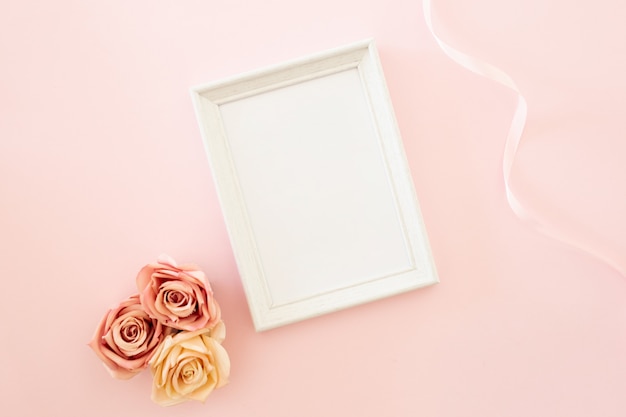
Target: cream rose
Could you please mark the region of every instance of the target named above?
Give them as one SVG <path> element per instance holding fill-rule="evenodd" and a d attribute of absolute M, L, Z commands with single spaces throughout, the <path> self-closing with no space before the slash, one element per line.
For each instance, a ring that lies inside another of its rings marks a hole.
<path fill-rule="evenodd" d="M 152 400 L 162 406 L 170 406 L 188 400 L 196 400 L 204 402 L 211 392 L 227 383 L 230 371 L 230 362 L 227 352 L 220 344 L 226 334 L 224 324 L 220 321 L 212 330 L 204 329 L 192 332 L 181 332 L 173 336 L 167 336 L 155 353 L 150 362 L 150 366 L 153 376 Z"/>
<path fill-rule="evenodd" d="M 150 317 L 141 305 L 139 295 L 133 295 L 108 312 L 103 318 L 97 328 L 89 345 L 103 362 L 106 368 L 113 377 L 120 379 L 128 379 L 147 367 L 150 359 L 160 343 L 172 330 L 163 326 L 156 320 Z"/>
<path fill-rule="evenodd" d="M 205 274 L 194 265 L 177 265 L 173 259 L 165 255 L 160 255 L 157 264 L 149 264 L 142 268 L 136 279 L 142 305 L 148 314 L 165 325 L 182 330 L 193 331 L 204 328 L 211 328 L 219 322 L 221 316 L 219 306 L 213 297 L 213 293 Z"/>

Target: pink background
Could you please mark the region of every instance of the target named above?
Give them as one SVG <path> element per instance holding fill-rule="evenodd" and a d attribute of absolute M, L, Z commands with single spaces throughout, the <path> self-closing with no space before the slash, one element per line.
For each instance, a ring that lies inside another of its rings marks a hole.
<path fill-rule="evenodd" d="M 23 1 L 3 1 L 0 10 L 0 272 L 2 279 L 0 366 L 0 400 L 2 415 L 185 416 L 512 416 L 624 416 L 626 405 L 626 279 L 604 263 L 542 235 L 515 217 L 506 202 L 501 171 L 503 145 L 515 104 L 515 94 L 456 65 L 443 55 L 426 29 L 419 0 L 215 1 Z M 254 332 L 226 232 L 188 91 L 188 87 L 369 37 L 376 39 L 440 276 L 439 285 L 259 334 Z M 436 30 L 444 40 L 509 72 L 529 101 L 529 118 L 511 182 L 528 209 L 571 238 L 594 244 L 626 269 L 626 183 L 624 125 L 626 106 L 626 7 L 619 0 L 602 0 L 588 4 L 563 0 L 434 0 Z M 164 251 L 182 262 L 197 262 L 210 276 L 227 325 L 226 347 L 232 360 L 231 383 L 210 396 L 206 404 L 192 402 L 164 410 L 151 403 L 149 372 L 127 381 L 112 380 L 86 345 L 104 311 L 134 291 L 134 278 L 139 269 Z"/>

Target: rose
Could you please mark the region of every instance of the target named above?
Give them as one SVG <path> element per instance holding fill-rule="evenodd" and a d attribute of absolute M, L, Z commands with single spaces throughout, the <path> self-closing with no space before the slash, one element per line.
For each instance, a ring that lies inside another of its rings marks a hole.
<path fill-rule="evenodd" d="M 211 392 L 227 383 L 230 371 L 230 361 L 227 353 L 220 343 L 224 339 L 225 331 L 224 323 L 220 321 L 212 330 L 202 329 L 192 332 L 181 332 L 173 336 L 167 336 L 155 353 L 150 362 L 150 366 L 153 377 L 152 401 L 162 406 L 169 406 L 191 399 L 204 402 Z"/>
<path fill-rule="evenodd" d="M 115 308 L 108 311 L 98 326 L 89 345 L 101 360 L 112 376 L 119 379 L 128 379 L 148 366 L 148 362 L 161 341 L 173 331 L 163 326 L 157 320 L 150 318 L 141 305 L 139 295 L 133 295 L 121 303 Z"/>
<path fill-rule="evenodd" d="M 183 265 L 177 266 L 173 259 L 165 255 L 160 255 L 157 264 L 149 264 L 141 269 L 136 279 L 142 305 L 150 316 L 157 319 L 164 325 L 183 330 L 193 331 L 203 328 L 211 328 L 219 322 L 221 316 L 219 306 L 213 297 L 213 293 L 205 274 L 194 265 Z"/>

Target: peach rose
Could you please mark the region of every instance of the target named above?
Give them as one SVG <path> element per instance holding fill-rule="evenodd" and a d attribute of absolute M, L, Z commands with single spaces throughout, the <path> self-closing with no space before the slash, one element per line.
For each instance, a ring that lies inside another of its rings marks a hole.
<path fill-rule="evenodd" d="M 165 327 L 147 314 L 141 304 L 139 295 L 133 295 L 113 309 L 109 310 L 99 324 L 89 345 L 103 362 L 106 368 L 113 377 L 120 379 L 128 379 L 147 367 L 149 361 L 158 345 L 172 330 Z"/>
<path fill-rule="evenodd" d="M 162 406 L 169 406 L 191 399 L 204 402 L 211 392 L 227 383 L 230 371 L 230 361 L 226 351 L 219 343 L 224 339 L 225 331 L 224 323 L 220 321 L 212 330 L 204 329 L 192 332 L 181 332 L 173 336 L 167 336 L 163 342 L 156 351 L 150 362 L 151 371 L 153 375 L 152 401 Z"/>
<path fill-rule="evenodd" d="M 219 322 L 221 316 L 219 306 L 213 297 L 213 293 L 205 274 L 194 265 L 183 265 L 177 266 L 173 259 L 165 255 L 160 255 L 157 264 L 149 264 L 142 268 L 136 279 L 142 305 L 150 316 L 157 319 L 163 324 L 177 329 L 192 331 L 204 328 L 211 328 Z"/>

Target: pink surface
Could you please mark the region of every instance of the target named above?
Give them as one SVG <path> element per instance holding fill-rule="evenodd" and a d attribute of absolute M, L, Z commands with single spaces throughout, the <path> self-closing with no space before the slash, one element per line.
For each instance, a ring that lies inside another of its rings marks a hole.
<path fill-rule="evenodd" d="M 623 416 L 626 412 L 626 278 L 598 260 L 541 235 L 514 216 L 506 202 L 501 171 L 502 148 L 514 106 L 514 94 L 459 67 L 442 54 L 426 30 L 419 1 L 346 0 L 292 1 L 83 2 L 66 0 L 6 2 L 0 7 L 0 251 L 3 294 L 0 355 L 0 402 L 3 415 L 186 416 L 531 416 Z M 190 86 L 369 37 L 376 39 L 440 275 L 439 285 L 263 333 L 255 334 L 235 266 L 188 92 Z M 626 268 L 626 217 L 624 116 L 626 105 L 624 4 L 615 0 L 592 3 L 530 0 L 434 0 L 436 31 L 450 44 L 502 68 L 513 77 L 529 102 L 529 119 L 514 171 L 512 184 L 529 209 L 574 239 L 592 242 Z M 213 393 L 204 405 L 192 402 L 164 410 L 150 402 L 150 376 L 145 373 L 129 381 L 112 380 L 86 345 L 104 311 L 132 292 L 137 271 L 164 251 L 182 262 L 197 262 L 211 278 L 227 327 L 226 347 L 232 360 L 231 384 Z"/>

